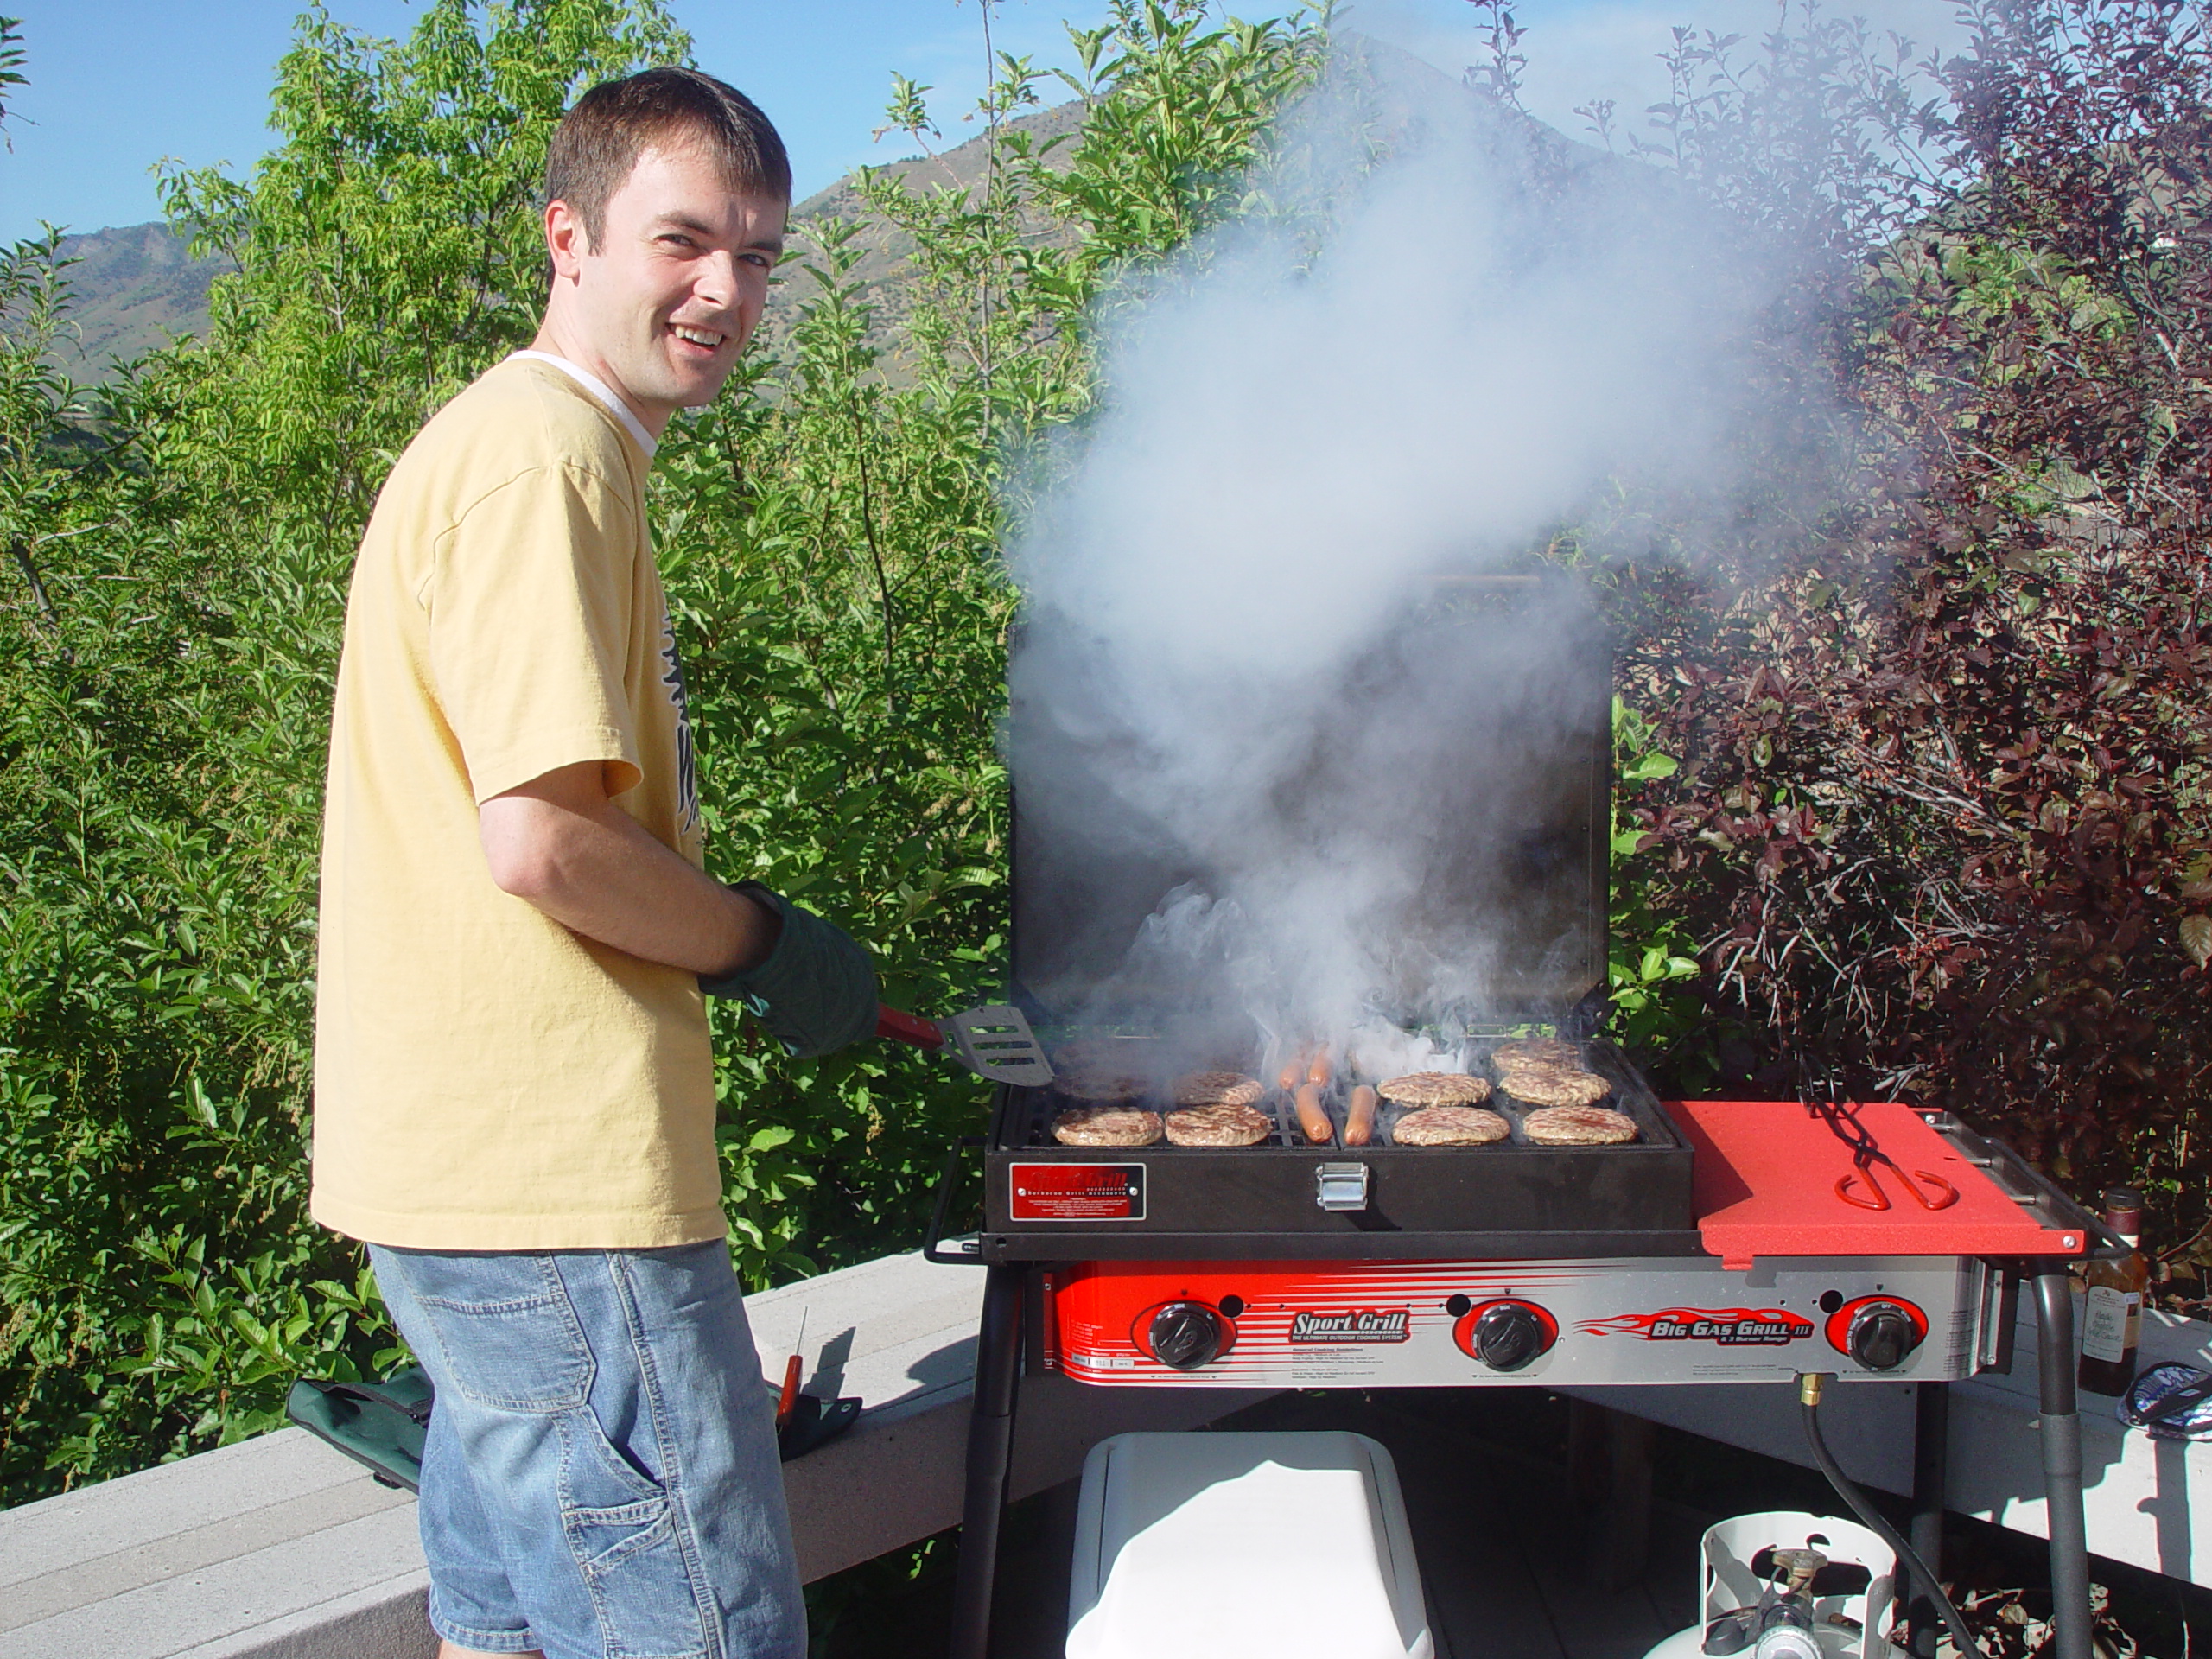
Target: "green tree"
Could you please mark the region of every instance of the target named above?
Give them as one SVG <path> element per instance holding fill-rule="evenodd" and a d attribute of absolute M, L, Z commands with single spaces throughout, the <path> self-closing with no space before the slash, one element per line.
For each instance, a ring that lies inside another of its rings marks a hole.
<path fill-rule="evenodd" d="M 27 79 L 22 72 L 25 54 L 20 40 L 20 18 L 0 16 L 0 128 L 3 128 L 9 111 L 7 99 L 14 95 L 12 89 L 26 85 Z"/>

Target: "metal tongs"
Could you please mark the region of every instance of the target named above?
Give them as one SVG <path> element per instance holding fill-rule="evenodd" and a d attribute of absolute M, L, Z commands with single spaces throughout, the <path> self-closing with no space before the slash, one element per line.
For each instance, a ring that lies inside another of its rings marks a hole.
<path fill-rule="evenodd" d="M 876 1034 L 932 1052 L 941 1053 L 988 1080 L 1019 1086 L 1042 1087 L 1052 1082 L 1054 1072 L 1023 1013 L 1009 1005 L 976 1007 L 937 1022 L 880 1004 Z"/>
<path fill-rule="evenodd" d="M 1926 1211 L 1939 1211 L 1956 1203 L 1960 1195 L 1954 1184 L 1929 1171 L 1907 1171 L 1886 1154 L 1850 1109 L 1834 1099 L 1808 1103 L 1808 1107 L 1852 1151 L 1856 1173 L 1840 1177 L 1835 1183 L 1836 1196 L 1849 1205 L 1873 1211 L 1889 1211 L 1892 1206 L 1876 1174 L 1877 1166 L 1887 1168 L 1909 1197 Z"/>

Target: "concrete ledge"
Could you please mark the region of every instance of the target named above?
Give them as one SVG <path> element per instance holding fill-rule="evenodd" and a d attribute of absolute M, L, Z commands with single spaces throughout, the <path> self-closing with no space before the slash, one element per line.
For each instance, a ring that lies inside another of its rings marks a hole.
<path fill-rule="evenodd" d="M 377 1485 L 364 1469 L 302 1432 L 293 1428 L 0 1514 L 0 1659 L 432 1659 L 435 1647 L 423 1615 L 427 1583 L 410 1495 Z M 810 1582 L 957 1523 L 982 1272 L 901 1255 L 747 1299 L 764 1376 L 780 1376 L 804 1317 L 807 1393 L 861 1395 L 868 1409 L 846 1437 L 785 1468 L 801 1569 Z M 1253 1390 L 1091 1390 L 1053 1375 L 1024 1380 L 1013 1481 L 1020 1496 L 1071 1478 L 1095 1441 L 1123 1430 L 1194 1427 L 1268 1396 Z"/>
<path fill-rule="evenodd" d="M 10 1659 L 103 1654 L 125 1659 L 157 1656 L 262 1652 L 255 1631 L 303 1616 L 317 1623 L 366 1597 L 372 1605 L 422 1593 L 422 1565 L 409 1495 L 377 1485 L 359 1466 L 295 1429 L 0 1513 L 0 1654 Z"/>

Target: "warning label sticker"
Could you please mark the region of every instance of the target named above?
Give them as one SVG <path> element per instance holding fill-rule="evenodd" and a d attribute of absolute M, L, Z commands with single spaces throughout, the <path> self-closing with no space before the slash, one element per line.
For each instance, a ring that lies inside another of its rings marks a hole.
<path fill-rule="evenodd" d="M 1015 1163 L 1010 1166 L 1009 1217 L 1015 1221 L 1071 1222 L 1142 1220 L 1145 1214 L 1145 1166 L 1141 1164 L 1062 1163 Z"/>

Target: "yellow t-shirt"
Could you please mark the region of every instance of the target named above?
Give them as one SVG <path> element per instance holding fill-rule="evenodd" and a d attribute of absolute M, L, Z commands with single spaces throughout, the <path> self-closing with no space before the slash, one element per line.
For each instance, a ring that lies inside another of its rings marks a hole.
<path fill-rule="evenodd" d="M 696 977 L 577 935 L 493 883 L 479 840 L 478 804 L 560 766 L 598 759 L 620 806 L 696 866 L 702 841 L 680 668 L 643 510 L 649 452 L 606 405 L 556 363 L 518 356 L 491 370 L 429 421 L 398 461 L 379 495 L 353 576 L 334 715 L 321 868 L 312 1215 L 340 1232 L 382 1244 L 446 1250 L 660 1247 L 724 1236 L 709 1029 Z"/>

